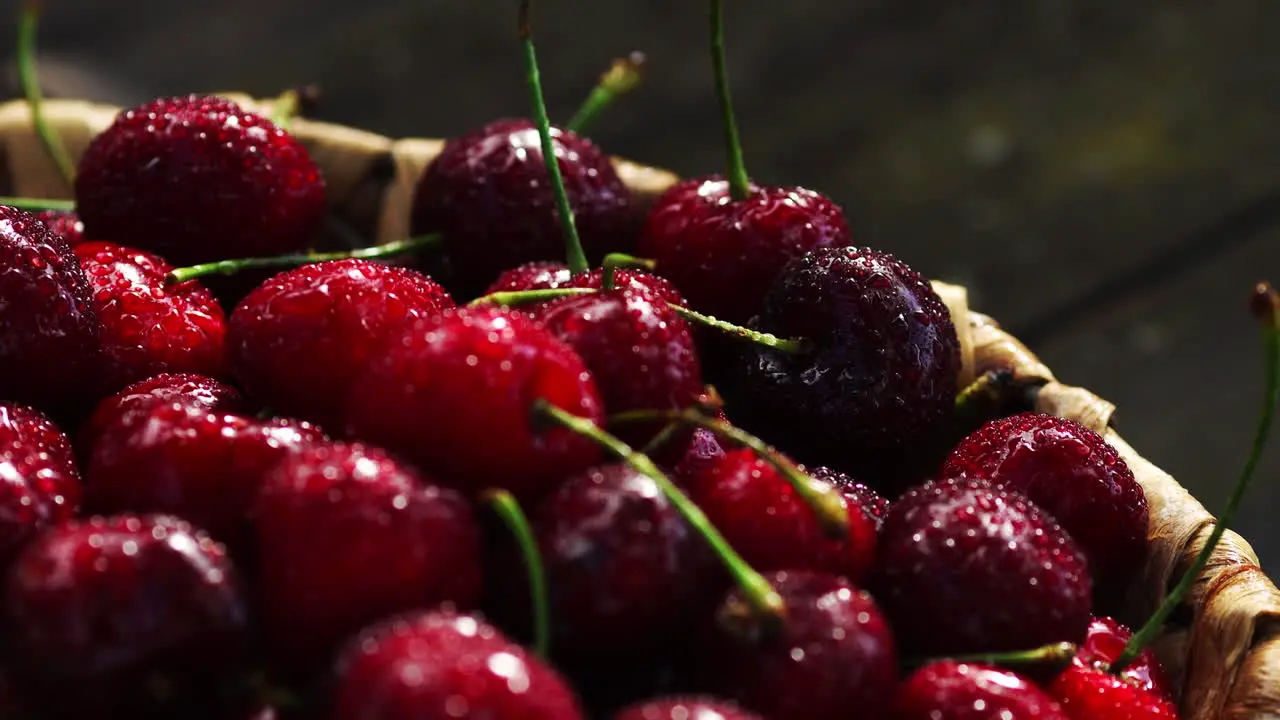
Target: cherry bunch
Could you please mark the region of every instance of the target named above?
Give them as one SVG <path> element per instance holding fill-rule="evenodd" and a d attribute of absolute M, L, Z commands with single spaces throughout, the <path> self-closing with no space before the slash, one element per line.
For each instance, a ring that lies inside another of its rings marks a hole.
<path fill-rule="evenodd" d="M 533 117 L 499 121 L 448 142 L 417 183 L 411 238 L 352 251 L 314 252 L 326 215 L 324 179 L 282 114 L 270 119 L 215 96 L 166 97 L 123 112 L 72 168 L 74 204 L 7 198 L 0 221 L 0 715 L 41 718 L 120 717 L 569 720 L 756 719 L 982 720 L 1176 718 L 1176 691 L 1149 647 L 1200 572 L 1241 498 L 1270 426 L 1280 364 L 1280 295 L 1264 284 L 1254 292 L 1268 347 L 1267 401 L 1249 463 L 1203 555 L 1136 634 L 1116 619 L 1123 591 L 1144 565 L 1150 512 L 1140 483 L 1105 437 L 1071 421 L 1028 411 L 998 372 L 961 389 L 959 341 L 947 306 L 921 274 L 889 254 L 853 244 L 841 209 L 816 191 L 753 184 L 745 171 L 724 68 L 722 0 L 711 0 L 711 47 L 727 139 L 728 173 L 679 183 L 657 201 L 636 233 L 630 191 L 581 128 L 636 82 L 636 60 L 617 65 L 568 128 L 551 125 L 542 98 L 526 0 L 519 21 Z M 30 81 L 35 14 L 27 14 L 19 63 Z M 47 128 L 41 135 L 55 158 L 66 158 Z"/>

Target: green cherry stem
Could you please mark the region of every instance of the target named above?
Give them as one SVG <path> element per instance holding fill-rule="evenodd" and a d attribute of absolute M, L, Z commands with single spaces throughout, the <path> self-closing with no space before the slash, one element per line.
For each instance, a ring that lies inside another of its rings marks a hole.
<path fill-rule="evenodd" d="M 610 253 L 602 260 L 602 277 L 601 286 L 603 290 L 614 290 L 616 270 L 620 268 L 637 268 L 652 271 L 656 268 L 656 263 L 653 259 L 638 258 L 624 253 Z"/>
<path fill-rule="evenodd" d="M 632 468 L 653 480 L 680 514 L 711 547 L 742 591 L 753 612 L 760 618 L 771 618 L 780 622 L 785 618 L 785 606 L 782 598 L 764 576 L 750 567 L 719 532 L 698 506 L 682 493 L 650 459 L 598 427 L 588 419 L 573 415 L 540 398 L 532 405 L 534 419 L 567 428 L 575 433 L 592 440 L 621 459 Z"/>
<path fill-rule="evenodd" d="M 538 655 L 545 659 L 549 657 L 550 632 L 549 605 L 544 565 L 537 542 L 528 519 L 517 500 L 507 490 L 491 489 L 482 494 L 482 498 L 495 512 L 511 532 L 520 550 L 528 577 L 534 624 L 534 648 Z"/>
<path fill-rule="evenodd" d="M 612 104 L 639 86 L 643 78 L 643 68 L 647 58 L 641 51 L 631 52 L 627 57 L 614 60 L 610 68 L 601 77 L 598 83 L 568 123 L 563 126 L 568 131 L 581 135 Z"/>
<path fill-rule="evenodd" d="M 299 90 L 291 89 L 280 94 L 272 104 L 270 118 L 271 122 L 281 129 L 288 131 L 292 121 L 300 111 L 301 101 Z"/>
<path fill-rule="evenodd" d="M 36 56 L 36 42 L 41 4 L 38 0 L 26 0 L 20 20 L 17 47 L 17 68 L 22 91 L 31 112 L 32 122 L 42 146 L 68 184 L 74 184 L 75 165 L 58 135 L 53 131 L 43 113 L 42 94 L 38 76 Z"/>
<path fill-rule="evenodd" d="M 729 423 L 705 414 L 699 408 L 688 408 L 680 411 L 634 410 L 609 416 L 606 420 L 609 425 L 665 420 L 704 428 L 723 438 L 749 449 L 770 465 L 791 484 L 804 503 L 814 511 L 825 533 L 834 539 L 847 538 L 849 519 L 847 505 L 840 493 L 830 484 L 814 479 L 759 438 Z"/>
<path fill-rule="evenodd" d="M 11 197 L 0 197 L 0 205 L 8 206 L 30 211 L 39 211 L 50 210 L 70 212 L 76 210 L 74 201 L 69 200 Z"/>
<path fill-rule="evenodd" d="M 714 73 L 715 86 L 722 119 L 731 198 L 735 200 L 744 200 L 750 195 L 750 181 L 745 165 L 739 133 L 733 109 L 724 49 L 724 21 L 723 0 L 710 0 L 710 47 Z"/>
<path fill-rule="evenodd" d="M 667 303 L 670 307 L 688 321 L 703 325 L 745 341 L 751 342 L 789 354 L 798 354 L 808 352 L 811 343 L 804 339 L 789 339 L 735 325 L 688 309 L 673 303 Z M 598 289 L 570 288 L 553 288 L 532 290 L 495 292 L 472 300 L 471 305 L 495 304 L 510 306 L 548 301 L 564 297 L 594 293 Z"/>
<path fill-rule="evenodd" d="M 532 0 L 521 0 L 518 11 L 518 34 L 521 41 L 526 69 L 526 79 L 531 98 L 532 111 L 539 134 L 543 156 L 546 165 L 565 237 L 567 264 L 572 274 L 584 273 L 589 269 L 559 165 L 551 135 L 551 126 L 543 94 L 535 47 L 532 36 L 531 15 Z"/>
<path fill-rule="evenodd" d="M 200 264 L 176 269 L 170 272 L 165 280 L 170 285 L 201 277 L 215 275 L 233 275 L 249 269 L 281 269 L 322 262 L 347 259 L 378 259 L 417 252 L 423 249 L 436 246 L 442 238 L 436 233 L 354 250 L 323 253 L 303 253 L 266 257 L 232 259 Z"/>
<path fill-rule="evenodd" d="M 682 306 L 669 303 L 675 311 L 688 321 L 703 325 L 737 338 L 774 349 L 787 354 L 802 354 L 808 352 L 811 346 L 808 340 L 801 338 L 790 339 L 736 325 L 689 309 Z"/>
<path fill-rule="evenodd" d="M 1132 636 L 1122 652 L 1110 666 L 1110 673 L 1119 674 L 1131 664 L 1143 650 L 1153 642 L 1163 629 L 1164 625 L 1191 589 L 1208 563 L 1211 555 L 1236 513 L 1256 471 L 1272 427 L 1277 402 L 1280 398 L 1280 295 L 1269 283 L 1258 283 L 1251 297 L 1251 310 L 1261 323 L 1265 357 L 1264 367 L 1265 379 L 1264 403 L 1260 411 L 1250 452 L 1224 508 L 1200 552 L 1182 576 L 1178 584 L 1164 599 L 1150 619 Z"/>
<path fill-rule="evenodd" d="M 915 667 L 919 667 L 938 660 L 947 660 L 963 663 L 974 663 L 1001 666 L 1011 666 L 1049 664 L 1058 665 L 1068 663 L 1079 650 L 1075 644 L 1068 642 L 1059 642 L 1027 650 L 991 653 L 978 653 L 923 660 L 909 661 L 905 664 Z"/>

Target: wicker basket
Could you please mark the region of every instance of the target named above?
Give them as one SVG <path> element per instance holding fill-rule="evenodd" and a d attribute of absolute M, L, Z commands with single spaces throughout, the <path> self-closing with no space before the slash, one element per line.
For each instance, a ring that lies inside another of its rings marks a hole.
<path fill-rule="evenodd" d="M 1280 717 L 1280 593 L 1260 568 L 1254 551 L 1241 536 L 1228 531 L 1186 602 L 1186 612 L 1178 613 L 1155 648 L 1180 689 L 1184 720 L 1257 720 Z M 1199 551 L 1215 520 L 1176 480 L 1143 458 L 1109 427 L 1115 406 L 1083 389 L 1061 384 L 1038 358 L 992 319 L 969 309 L 965 289 L 937 282 L 936 287 L 950 307 L 961 338 L 965 381 L 989 369 L 1012 368 L 1018 381 L 1036 390 L 1036 409 L 1075 420 L 1105 435 L 1129 464 L 1147 494 L 1151 516 L 1148 556 L 1143 573 L 1127 588 L 1128 617 L 1144 618 Z M 291 126 L 325 174 L 331 206 L 336 216 L 364 237 L 387 241 L 407 237 L 411 196 L 417 176 L 442 147 L 440 139 L 393 139 L 342 126 L 299 119 Z M 70 198 L 72 192 L 43 151 L 33 129 L 25 102 L 0 104 L 0 194 L 31 197 Z M 112 121 L 119 108 L 76 101 L 54 100 L 45 102 L 45 113 L 75 159 L 82 153 L 90 139 Z M 637 195 L 636 212 L 642 215 L 657 195 L 678 180 L 672 173 L 617 159 L 619 174 Z M 267 112 L 271 103 L 227 92 L 248 109 Z"/>

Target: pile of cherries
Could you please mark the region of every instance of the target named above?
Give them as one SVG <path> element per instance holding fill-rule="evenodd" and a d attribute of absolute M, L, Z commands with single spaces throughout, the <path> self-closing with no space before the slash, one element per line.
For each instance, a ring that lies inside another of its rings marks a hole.
<path fill-rule="evenodd" d="M 854 245 L 841 209 L 811 189 L 753 185 L 744 171 L 720 53 L 715 75 L 729 133 L 729 173 L 681 182 L 659 198 L 637 233 L 634 199 L 603 152 L 575 130 L 550 125 L 541 101 L 526 1 L 520 11 L 534 119 L 499 121 L 448 142 L 417 183 L 411 239 L 354 251 L 312 252 L 326 225 L 325 180 L 282 116 L 273 121 L 216 96 L 165 98 L 123 111 L 74 168 L 74 209 L 27 198 L 0 207 L 0 717 L 95 717 L 563 720 L 827 720 L 1114 720 L 1176 717 L 1174 689 L 1147 647 L 1168 612 L 1134 636 L 1112 616 L 1145 561 L 1149 507 L 1132 471 L 1102 436 L 1071 421 L 1025 411 L 997 373 L 961 389 L 959 341 L 946 305 L 918 272 L 886 253 Z M 711 0 L 713 45 L 721 47 L 721 2 Z M 1258 302 L 1274 325 L 1275 293 L 1265 288 Z"/>

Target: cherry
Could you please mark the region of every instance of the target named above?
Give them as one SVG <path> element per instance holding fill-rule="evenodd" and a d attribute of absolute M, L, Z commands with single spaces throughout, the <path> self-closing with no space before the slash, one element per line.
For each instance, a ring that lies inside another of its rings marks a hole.
<path fill-rule="evenodd" d="M 48 417 L 28 407 L 0 402 L 0 570 L 7 569 L 19 551 L 34 537 L 47 528 L 72 518 L 79 509 L 82 492 L 78 473 L 68 438 Z"/>
<path fill-rule="evenodd" d="M 258 563 L 258 584 L 269 645 L 279 664 L 292 668 L 309 666 L 361 626 L 387 615 L 448 601 L 465 608 L 478 603 L 481 583 L 479 529 L 471 509 L 457 493 L 437 486 L 378 450 L 355 444 L 316 445 L 284 459 L 267 475 L 253 511 Z"/>
<path fill-rule="evenodd" d="M 433 280 L 415 271 L 354 258 L 301 266 L 275 276 L 249 294 L 232 313 L 229 330 L 229 343 L 233 372 L 251 396 L 278 412 L 339 428 L 354 377 L 368 364 L 379 343 L 411 322 L 453 305 L 451 297 Z"/>
<path fill-rule="evenodd" d="M 810 472 L 812 478 L 826 482 L 839 489 L 841 493 L 850 504 L 859 508 L 870 517 L 878 532 L 891 506 L 890 501 L 868 486 L 855 480 L 846 474 L 826 467 L 819 467 Z"/>
<path fill-rule="evenodd" d="M 86 461 L 103 434 L 111 426 L 131 424 L 155 407 L 177 403 L 215 413 L 244 413 L 248 408 L 246 402 L 238 390 L 216 379 L 194 374 L 182 374 L 162 373 L 130 385 L 114 395 L 102 399 L 78 433 L 76 447 Z"/>
<path fill-rule="evenodd" d="M 816 513 L 788 480 L 767 460 L 750 448 L 731 449 L 684 478 L 688 493 L 734 548 L 756 569 L 762 571 L 801 569 L 830 572 L 856 582 L 863 581 L 875 559 L 876 529 L 872 519 L 860 512 L 847 513 L 848 523 L 843 537 L 836 539 L 827 534 Z M 846 509 L 857 504 L 839 498 Z"/>
<path fill-rule="evenodd" d="M 562 264 L 549 262 L 534 262 L 519 266 L 503 273 L 486 289 L 485 294 L 568 288 L 589 289 L 601 289 L 603 285 L 604 269 L 598 268 L 575 274 Z M 687 304 L 685 299 L 670 281 L 641 269 L 629 268 L 615 268 L 613 272 L 613 286 L 619 289 L 633 288 L 651 291 L 668 302 L 682 307 Z M 553 300 L 523 303 L 518 308 L 523 312 L 536 316 L 558 300 Z"/>
<path fill-rule="evenodd" d="M 334 720 L 453 720 L 461 716 L 491 720 L 580 720 L 584 717 L 574 693 L 556 671 L 515 644 L 489 624 L 473 616 L 444 611 L 430 611 L 397 616 L 363 630 L 347 643 L 336 664 L 336 686 L 330 717 Z"/>
<path fill-rule="evenodd" d="M 226 374 L 225 345 L 226 317 L 211 293 L 195 280 L 167 287 L 165 280 L 172 267 L 157 255 L 106 242 L 86 242 L 74 249 L 88 278 L 97 315 L 101 324 L 102 364 L 99 386 L 105 394 L 114 393 L 128 385 L 160 373 L 191 373 L 215 377 Z"/>
<path fill-rule="evenodd" d="M 498 307 L 455 308 L 418 320 L 383 344 L 354 383 L 345 422 L 350 435 L 401 454 L 442 482 L 474 494 L 494 486 L 510 490 L 523 501 L 549 493 L 566 476 L 595 464 L 600 454 L 590 441 L 563 430 L 537 435 L 530 426 L 529 403 L 536 397 L 601 422 L 603 411 L 596 386 L 579 355 L 527 316 Z"/>
<path fill-rule="evenodd" d="M 760 716 L 745 710 L 732 703 L 705 696 L 687 696 L 654 699 L 638 703 L 623 709 L 613 716 L 613 720 L 765 720 Z"/>
<path fill-rule="evenodd" d="M 20 555 L 9 575 L 5 593 L 5 617 L 13 668 L 24 695 L 38 708 L 71 717 L 185 717 L 206 714 L 217 695 L 242 668 L 248 635 L 247 613 L 237 577 L 221 545 L 183 521 L 171 517 L 126 515 L 90 518 L 59 525 L 34 540 Z"/>
<path fill-rule="evenodd" d="M 1121 457 L 1100 435 L 1072 421 L 1038 413 L 1025 413 L 991 421 L 961 441 L 952 451 L 939 473 L 942 478 L 970 477 L 980 479 L 1019 492 L 1050 513 L 1068 531 L 1087 556 L 1096 582 L 1100 585 L 1120 584 L 1134 575 L 1145 561 L 1148 526 L 1148 507 L 1145 494 Z"/>
<path fill-rule="evenodd" d="M 898 689 L 894 704 L 893 720 L 1028 720 L 1071 720 L 1054 699 L 1030 681 L 1012 672 L 984 665 L 951 661 L 938 661 L 923 666 L 906 679 Z"/>
<path fill-rule="evenodd" d="M 49 413 L 71 409 L 91 391 L 98 364 L 100 331 L 89 284 L 80 263 L 69 246 L 30 213 L 8 206 L 0 206 L 0 296 L 5 300 L 0 306 L 0 399 L 27 404 Z"/>
<path fill-rule="evenodd" d="M 711 0 L 711 44 L 715 81 L 725 133 L 728 175 L 687 180 L 668 189 L 652 206 L 639 242 L 638 253 L 655 260 L 657 273 L 671 279 L 690 300 L 692 308 L 734 323 L 744 323 L 757 313 L 779 270 L 790 261 L 818 248 L 850 245 L 849 232 L 842 209 L 825 197 L 807 188 L 760 186 L 748 180 L 732 106 L 723 47 L 723 0 Z"/>
<path fill-rule="evenodd" d="M 502 119 L 449 141 L 424 172 L 415 189 L 411 225 L 412 234 L 443 233 L 446 251 L 456 274 L 458 295 L 467 297 L 477 294 L 505 269 L 529 262 L 564 256 L 563 236 L 536 123 L 525 119 Z M 597 261 L 609 252 L 630 249 L 623 232 L 629 216 L 630 194 L 605 154 L 590 141 L 571 132 L 552 127 L 551 135 L 554 152 L 585 249 Z"/>
<path fill-rule="evenodd" d="M 1178 716 L 1175 705 L 1163 696 L 1143 689 L 1121 677 L 1078 665 L 1073 665 L 1053 680 L 1048 690 L 1059 700 L 1070 720 L 1176 720 Z"/>
<path fill-rule="evenodd" d="M 551 304 L 538 315 L 544 326 L 578 353 L 595 379 L 605 405 L 611 412 L 678 409 L 692 404 L 703 391 L 701 367 L 688 324 L 664 299 L 652 291 L 631 287 L 566 298 Z M 620 437 L 633 444 L 642 445 L 660 431 L 661 425 L 635 425 L 626 429 Z"/>
<path fill-rule="evenodd" d="M 1080 643 L 1078 650 L 1072 660 L 1074 666 L 1106 672 L 1114 661 L 1118 659 L 1132 637 L 1131 631 L 1113 618 L 1096 617 L 1091 620 L 1084 642 Z M 1119 675 L 1126 683 L 1141 690 L 1169 699 L 1174 699 L 1171 684 L 1151 649 L 1145 647 Z"/>
<path fill-rule="evenodd" d="M 75 180 L 76 206 L 89 237 L 154 252 L 177 264 L 189 264 L 229 257 L 267 256 L 303 250 L 320 236 L 325 210 L 325 184 L 305 148 L 295 138 L 266 119 L 222 98 L 193 95 L 158 99 L 121 112 L 111 125 L 93 139 L 80 160 Z"/>
<path fill-rule="evenodd" d="M 709 616 L 724 586 L 714 558 L 700 536 L 683 518 L 652 479 L 624 464 L 608 464 L 591 469 L 565 482 L 540 504 L 530 520 L 546 573 L 550 610 L 552 656 L 588 695 L 594 707 L 637 697 L 637 688 L 651 682 L 687 634 Z M 520 575 L 505 568 L 494 574 L 507 580 L 496 588 L 507 605 L 522 595 L 509 587 Z M 503 614 L 522 618 L 530 616 L 526 603 L 518 603 Z M 598 659 L 623 647 L 626 654 L 601 667 Z"/>
<path fill-rule="evenodd" d="M 720 621 L 699 645 L 700 664 L 713 691 L 767 717 L 820 720 L 849 717 L 852 711 L 873 719 L 887 713 L 897 679 L 897 657 L 891 629 L 870 595 L 837 576 L 809 571 L 778 571 L 767 576 L 785 603 L 785 620 L 776 626 L 744 610 L 744 597 L 739 589 L 732 590 L 720 607 Z"/>
<path fill-rule="evenodd" d="M 749 345 L 738 364 L 738 383 L 729 396 L 731 405 L 742 409 L 743 425 L 794 453 L 801 462 L 827 465 L 859 477 L 877 488 L 932 471 L 935 452 L 954 406 L 960 365 L 959 343 L 946 306 L 922 276 L 890 255 L 867 249 L 831 248 L 813 251 L 784 269 L 766 300 L 755 328 L 781 336 L 807 338 L 813 346 L 812 352 L 782 353 L 763 345 Z"/>
<path fill-rule="evenodd" d="M 80 220 L 78 215 L 73 211 L 61 210 L 45 210 L 34 213 L 35 217 L 43 223 L 54 233 L 64 239 L 69 246 L 74 247 L 85 241 L 83 224 Z"/>
<path fill-rule="evenodd" d="M 1024 497 L 981 480 L 963 478 L 931 482 L 907 492 L 894 503 L 881 529 L 875 586 L 878 598 L 892 619 L 903 651 L 922 656 L 1014 650 L 1062 641 L 1077 642 L 1084 638 L 1090 619 L 1091 583 L 1085 558 L 1069 535 L 1047 514 Z"/>
<path fill-rule="evenodd" d="M 86 471 L 87 485 L 86 508 L 101 514 L 124 512 L 171 513 L 186 518 L 229 546 L 241 561 L 248 544 L 247 515 L 267 474 L 289 454 L 329 440 L 317 427 L 286 419 L 258 420 L 236 415 L 212 413 L 205 409 L 181 403 L 160 405 L 130 421 L 108 427 L 94 448 Z"/>

